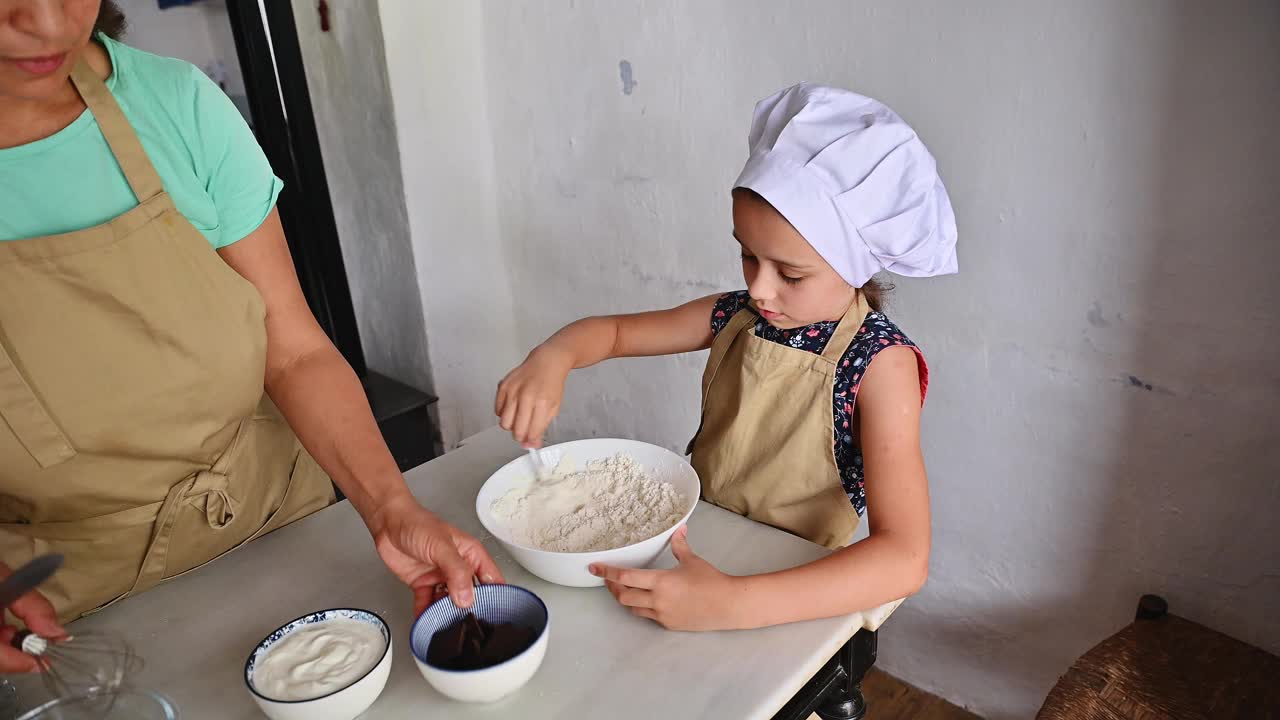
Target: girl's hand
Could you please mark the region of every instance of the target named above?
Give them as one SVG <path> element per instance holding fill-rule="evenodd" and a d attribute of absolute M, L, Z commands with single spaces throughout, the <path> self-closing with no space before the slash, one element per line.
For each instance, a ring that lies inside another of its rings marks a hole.
<path fill-rule="evenodd" d="M 511 432 L 517 441 L 527 448 L 541 447 L 545 431 L 560 409 L 566 377 L 572 369 L 589 367 L 610 358 L 652 356 L 683 353 L 710 348 L 713 337 L 710 319 L 719 294 L 687 303 L 674 309 L 634 314 L 583 318 L 566 326 L 532 352 L 522 364 L 510 372 L 499 385 L 495 403 L 495 414 L 501 418 L 500 426 Z"/>
<path fill-rule="evenodd" d="M 541 448 L 545 431 L 560 409 L 566 378 L 572 367 L 572 361 L 550 345 L 544 344 L 534 350 L 522 364 L 510 372 L 498 385 L 494 412 L 500 417 L 500 427 L 511 432 L 516 441 L 526 448 Z"/>
<path fill-rule="evenodd" d="M 590 572 L 605 579 L 607 587 L 617 600 L 635 615 L 653 620 L 668 630 L 701 631 L 737 629 L 743 626 L 734 615 L 738 578 L 723 573 L 695 554 L 687 543 L 687 527 L 680 527 L 672 537 L 671 545 L 673 554 L 679 563 L 677 568 L 670 570 L 625 569 L 602 565 L 593 565 Z"/>

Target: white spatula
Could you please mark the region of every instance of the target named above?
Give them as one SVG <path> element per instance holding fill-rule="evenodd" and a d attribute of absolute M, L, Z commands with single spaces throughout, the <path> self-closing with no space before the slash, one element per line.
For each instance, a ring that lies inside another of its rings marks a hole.
<path fill-rule="evenodd" d="M 534 467 L 536 479 L 544 482 L 553 478 L 554 468 L 549 465 L 542 456 L 539 448 L 528 448 L 527 451 Z"/>

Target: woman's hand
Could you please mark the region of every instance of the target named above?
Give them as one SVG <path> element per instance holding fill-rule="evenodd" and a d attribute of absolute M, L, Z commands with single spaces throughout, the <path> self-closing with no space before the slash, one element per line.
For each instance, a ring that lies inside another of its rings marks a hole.
<path fill-rule="evenodd" d="M 541 447 L 546 429 L 559 412 L 564 392 L 566 378 L 573 366 L 572 359 L 549 343 L 535 349 L 523 363 L 508 374 L 498 385 L 494 412 L 500 417 L 500 427 L 511 432 L 516 441 L 526 448 Z"/>
<path fill-rule="evenodd" d="M 743 626 L 736 617 L 735 604 L 739 579 L 721 572 L 693 552 L 687 542 L 687 527 L 681 527 L 672 537 L 671 546 L 673 554 L 679 563 L 677 568 L 670 570 L 623 569 L 602 565 L 593 565 L 590 572 L 604 579 L 609 590 L 619 602 L 637 616 L 650 619 L 670 630 L 699 631 L 738 629 Z"/>
<path fill-rule="evenodd" d="M 57 621 L 54 608 L 42 594 L 34 590 L 25 594 L 8 607 L 9 612 L 21 620 L 29 630 L 42 637 L 55 639 L 65 637 L 67 633 Z M 0 674 L 32 672 L 40 669 L 37 659 L 12 647 L 10 644 L 18 629 L 10 625 L 4 619 L 4 608 L 0 608 Z M 5 565 L 0 562 L 0 580 L 8 577 L 12 571 Z"/>
<path fill-rule="evenodd" d="M 504 582 L 503 577 L 490 555 L 476 538 L 450 525 L 420 505 L 410 495 L 392 501 L 378 509 L 369 525 L 379 555 L 390 570 L 413 590 L 416 616 L 447 591 L 458 607 L 470 607 L 474 600 L 473 577 L 486 584 Z"/>

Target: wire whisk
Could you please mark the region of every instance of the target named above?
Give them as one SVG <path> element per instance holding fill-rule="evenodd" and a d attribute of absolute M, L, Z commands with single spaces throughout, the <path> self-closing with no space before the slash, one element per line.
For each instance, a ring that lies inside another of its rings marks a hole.
<path fill-rule="evenodd" d="M 24 630 L 15 636 L 11 644 L 36 658 L 41 667 L 41 677 L 49 693 L 56 698 L 79 696 L 110 696 L 142 668 L 142 659 L 122 637 L 109 633 L 89 631 L 74 634 L 64 639 L 47 639 Z"/>

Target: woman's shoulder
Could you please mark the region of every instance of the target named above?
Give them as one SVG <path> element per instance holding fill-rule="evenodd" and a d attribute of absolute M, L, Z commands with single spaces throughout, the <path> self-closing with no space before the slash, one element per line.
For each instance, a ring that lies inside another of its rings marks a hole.
<path fill-rule="evenodd" d="M 143 94 L 155 96 L 162 100 L 172 100 L 183 96 L 190 97 L 202 92 L 213 84 L 198 67 L 184 60 L 154 54 L 99 34 L 96 39 L 106 51 L 111 62 L 112 71 L 107 82 L 109 88 L 116 94 Z"/>
<path fill-rule="evenodd" d="M 99 36 L 113 63 L 112 79 L 107 84 L 133 126 L 177 206 L 218 248 L 239 240 L 257 228 L 273 208 L 281 186 L 244 116 L 224 91 L 200 69 L 186 61 L 160 56 Z"/>

